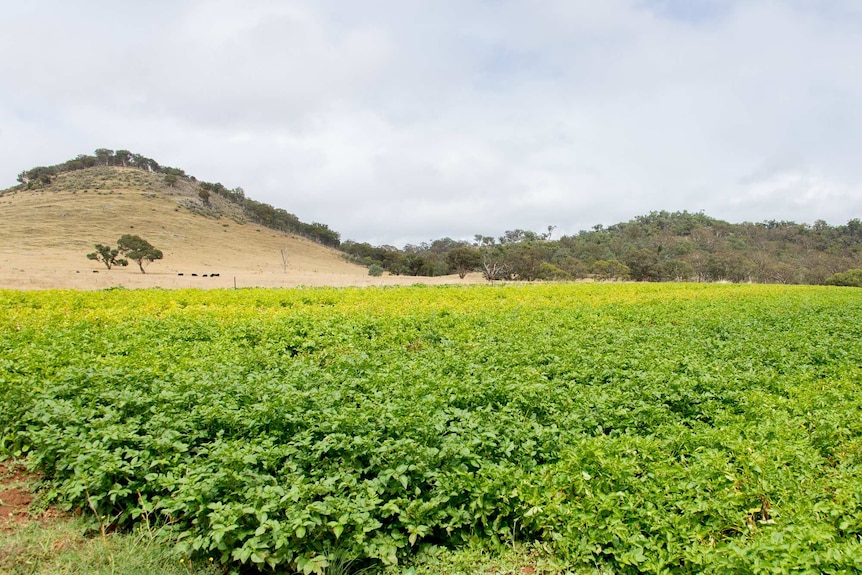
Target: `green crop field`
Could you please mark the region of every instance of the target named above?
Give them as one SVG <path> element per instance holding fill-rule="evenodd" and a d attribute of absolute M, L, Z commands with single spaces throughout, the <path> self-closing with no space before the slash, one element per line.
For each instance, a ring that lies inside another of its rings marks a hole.
<path fill-rule="evenodd" d="M 858 290 L 820 287 L 680 284 L 582 285 L 201 291 L 0 292 L 0 451 L 27 459 L 45 474 L 48 499 L 83 510 L 106 528 L 129 528 L 141 520 L 165 522 L 185 555 L 222 564 L 321 573 L 335 557 L 357 558 L 358 564 L 403 569 L 436 549 L 479 543 L 489 548 L 534 541 L 571 572 L 650 573 L 854 573 L 862 570 L 862 303 Z"/>

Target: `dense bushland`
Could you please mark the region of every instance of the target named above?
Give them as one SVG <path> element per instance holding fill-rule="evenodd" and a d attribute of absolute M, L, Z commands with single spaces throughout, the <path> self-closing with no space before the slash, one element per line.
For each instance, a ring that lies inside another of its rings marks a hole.
<path fill-rule="evenodd" d="M 598 280 L 744 282 L 791 284 L 820 284 L 835 274 L 862 266 L 862 222 L 857 217 L 842 225 L 830 225 L 820 220 L 810 224 L 781 221 L 733 224 L 698 213 L 661 211 L 639 216 L 629 221 L 551 239 L 552 225 L 546 233 L 510 229 L 498 238 L 477 234 L 472 242 L 443 238 L 401 249 L 391 246 L 372 246 L 366 243 L 346 241 L 340 247 L 357 263 L 380 266 L 394 274 L 431 276 L 479 270 L 488 280 L 559 280 L 589 278 Z"/>

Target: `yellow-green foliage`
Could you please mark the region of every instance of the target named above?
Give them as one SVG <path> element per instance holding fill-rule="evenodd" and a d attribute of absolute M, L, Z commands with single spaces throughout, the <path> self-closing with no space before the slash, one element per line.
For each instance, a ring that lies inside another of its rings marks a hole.
<path fill-rule="evenodd" d="M 72 506 L 97 508 L 104 521 L 127 528 L 143 517 L 160 517 L 179 531 L 181 552 L 222 561 L 322 573 L 335 557 L 391 564 L 433 554 L 439 546 L 532 542 L 575 570 L 594 568 L 611 572 L 856 572 L 862 568 L 862 393 L 862 300 L 851 290 L 817 287 L 674 284 L 622 284 L 363 289 L 198 291 L 0 292 L 0 433 L 3 449 L 28 457 L 51 479 L 51 497 Z"/>

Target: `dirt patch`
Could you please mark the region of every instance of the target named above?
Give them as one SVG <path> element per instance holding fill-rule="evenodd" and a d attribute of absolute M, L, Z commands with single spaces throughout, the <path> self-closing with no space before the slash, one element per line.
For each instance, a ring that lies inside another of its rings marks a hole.
<path fill-rule="evenodd" d="M 0 531 L 6 531 L 11 529 L 15 526 L 25 524 L 31 521 L 42 521 L 61 516 L 61 512 L 53 507 L 34 514 L 31 509 L 34 500 L 32 489 L 39 476 L 29 472 L 21 465 L 8 462 L 0 462 Z"/>
<path fill-rule="evenodd" d="M 27 474 L 21 467 L 7 463 L 0 463 L 0 530 L 8 529 L 14 524 L 24 523 L 30 520 L 29 509 L 33 499 L 32 495 L 26 486 L 37 478 L 31 474 Z"/>
<path fill-rule="evenodd" d="M 32 496 L 21 488 L 16 487 L 0 491 L 0 529 L 4 528 L 9 524 L 26 522 L 29 518 L 28 510 L 32 500 Z"/>

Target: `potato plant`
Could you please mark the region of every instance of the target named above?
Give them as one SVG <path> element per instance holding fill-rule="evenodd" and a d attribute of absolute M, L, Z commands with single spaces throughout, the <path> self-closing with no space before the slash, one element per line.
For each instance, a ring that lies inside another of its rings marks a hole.
<path fill-rule="evenodd" d="M 337 556 L 369 565 L 406 563 L 425 549 L 483 540 L 490 548 L 513 541 L 539 541 L 575 572 L 596 567 L 615 573 L 772 572 L 851 573 L 862 570 L 862 298 L 839 288 L 684 284 L 624 284 L 209 291 L 0 292 L 0 449 L 28 460 L 46 475 L 48 497 L 118 529 L 158 516 L 175 534 L 182 553 L 216 559 L 232 570 L 240 566 L 322 573 Z"/>

